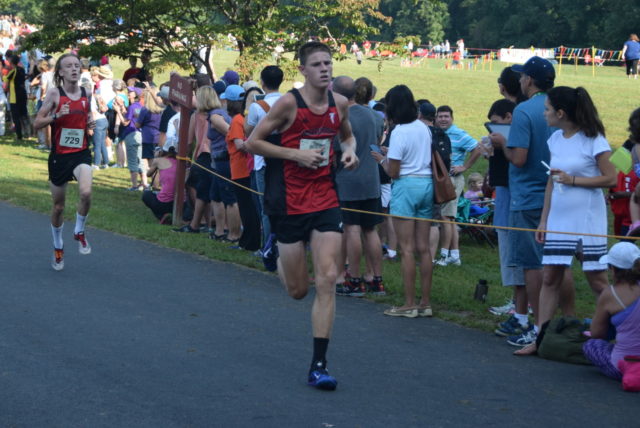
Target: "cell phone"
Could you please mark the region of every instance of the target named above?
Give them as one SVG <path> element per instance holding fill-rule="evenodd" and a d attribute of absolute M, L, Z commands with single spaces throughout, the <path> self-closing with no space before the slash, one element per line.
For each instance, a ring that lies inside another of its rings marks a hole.
<path fill-rule="evenodd" d="M 484 123 L 486 129 L 491 133 L 497 133 L 503 135 L 506 140 L 508 140 L 510 128 L 511 124 L 501 124 L 489 122 Z"/>
<path fill-rule="evenodd" d="M 370 144 L 370 146 L 371 150 L 377 153 L 382 154 L 383 154 L 379 146 L 375 144 Z"/>

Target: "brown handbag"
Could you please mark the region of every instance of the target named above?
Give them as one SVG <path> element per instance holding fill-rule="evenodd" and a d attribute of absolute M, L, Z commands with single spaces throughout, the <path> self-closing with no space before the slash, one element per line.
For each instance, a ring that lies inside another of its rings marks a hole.
<path fill-rule="evenodd" d="M 440 204 L 454 200 L 456 196 L 455 188 L 444 163 L 438 151 L 432 149 L 432 160 L 431 165 L 434 190 L 434 199 L 435 203 Z"/>

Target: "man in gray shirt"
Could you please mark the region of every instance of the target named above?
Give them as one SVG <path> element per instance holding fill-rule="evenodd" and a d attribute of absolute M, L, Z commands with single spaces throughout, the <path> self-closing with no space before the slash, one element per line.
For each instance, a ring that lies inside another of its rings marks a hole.
<path fill-rule="evenodd" d="M 367 99 L 362 104 L 356 103 L 356 84 L 349 76 L 338 76 L 333 83 L 333 91 L 346 97 L 349 101 L 349 118 L 357 144 L 356 153 L 361 162 L 356 170 L 338 169 L 336 176 L 336 181 L 339 201 L 342 208 L 381 213 L 382 209 L 380 199 L 380 181 L 378 165 L 371 155 L 371 145 L 379 145 L 384 125 L 381 117 L 366 105 Z M 383 221 L 381 216 L 342 210 L 344 225 L 343 246 L 346 250 L 346 256 L 349 262 L 348 268 L 344 275 L 344 281 L 338 281 L 337 294 L 358 297 L 362 297 L 367 292 L 379 295 L 385 294 L 382 278 L 382 255 L 380 239 L 375 226 Z M 369 269 L 361 279 L 360 272 L 360 262 L 363 248 Z M 361 239 L 361 234 L 364 242 L 364 248 Z"/>

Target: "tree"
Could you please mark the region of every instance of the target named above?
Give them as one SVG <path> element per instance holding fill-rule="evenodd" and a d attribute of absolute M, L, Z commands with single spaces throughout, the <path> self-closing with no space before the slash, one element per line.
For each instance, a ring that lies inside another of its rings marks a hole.
<path fill-rule="evenodd" d="M 43 9 L 42 30 L 29 37 L 29 46 L 37 46 L 52 52 L 64 50 L 79 43 L 81 54 L 88 55 L 108 54 L 125 57 L 147 48 L 154 50 L 157 63 L 172 62 L 186 68 L 196 60 L 206 66 L 211 76 L 212 72 L 208 64 L 212 44 L 220 36 L 229 34 L 234 37 L 241 56 L 270 53 L 281 37 L 292 31 L 296 33 L 297 38 L 286 38 L 285 49 L 292 50 L 313 35 L 335 41 L 347 35 L 358 37 L 375 30 L 366 24 L 364 17 L 371 16 L 384 19 L 377 9 L 379 0 L 312 0 L 302 1 L 280 0 L 222 0 L 215 2 L 208 0 L 41 0 Z"/>
<path fill-rule="evenodd" d="M 393 18 L 393 21 L 381 27 L 381 33 L 384 40 L 392 40 L 399 36 L 417 35 L 424 41 L 431 40 L 437 42 L 444 40 L 445 30 L 448 24 L 449 14 L 447 5 L 444 1 L 438 0 L 382 0 L 380 7 L 380 12 Z"/>

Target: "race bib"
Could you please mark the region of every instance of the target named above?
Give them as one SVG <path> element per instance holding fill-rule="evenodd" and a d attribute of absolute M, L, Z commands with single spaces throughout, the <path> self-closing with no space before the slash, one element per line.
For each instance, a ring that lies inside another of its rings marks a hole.
<path fill-rule="evenodd" d="M 63 128 L 61 132 L 60 142 L 59 146 L 77 149 L 79 149 L 83 147 L 84 130 L 80 129 Z"/>
<path fill-rule="evenodd" d="M 323 161 L 317 166 L 322 167 L 327 166 L 329 162 L 330 147 L 331 141 L 330 139 L 304 139 L 304 138 L 300 140 L 300 150 L 320 149 L 322 150 L 320 154 L 323 158 Z"/>

